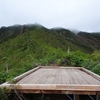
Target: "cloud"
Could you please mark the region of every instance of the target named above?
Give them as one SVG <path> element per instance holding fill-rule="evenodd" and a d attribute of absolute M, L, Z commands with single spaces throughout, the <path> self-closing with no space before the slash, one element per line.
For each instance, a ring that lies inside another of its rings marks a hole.
<path fill-rule="evenodd" d="M 78 30 L 89 31 L 100 31 L 99 27 L 100 23 L 100 16 L 99 12 L 100 6 L 100 0 L 1 0 L 0 3 L 0 26 L 7 26 L 15 24 L 20 24 L 35 23 L 39 23 L 45 26 L 46 27 L 50 28 L 55 27 L 61 27 L 74 29 Z"/>

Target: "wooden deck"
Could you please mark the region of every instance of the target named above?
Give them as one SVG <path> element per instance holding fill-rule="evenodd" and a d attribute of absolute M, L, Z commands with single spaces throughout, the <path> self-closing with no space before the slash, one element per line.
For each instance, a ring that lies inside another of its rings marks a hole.
<path fill-rule="evenodd" d="M 97 75 L 83 68 L 79 67 L 45 67 L 42 66 L 35 68 L 15 78 L 15 84 L 11 84 L 8 82 L 1 85 L 1 87 L 5 87 L 4 86 L 9 89 L 16 89 L 23 93 L 50 93 L 69 94 L 91 94 L 95 95 L 96 94 L 100 94 L 100 76 Z"/>

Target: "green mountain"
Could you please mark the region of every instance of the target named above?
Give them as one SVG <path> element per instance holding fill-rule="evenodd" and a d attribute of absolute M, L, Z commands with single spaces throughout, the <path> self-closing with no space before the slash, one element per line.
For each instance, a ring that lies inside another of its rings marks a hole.
<path fill-rule="evenodd" d="M 27 25 L 17 25 L 6 27 L 1 27 L 0 30 L 0 69 L 2 72 L 3 73 L 7 68 L 8 66 L 9 72 L 9 76 L 7 77 L 14 77 L 34 67 L 37 63 L 40 65 L 61 64 L 61 63 L 66 61 L 66 56 L 67 58 L 70 52 L 76 52 L 77 57 L 75 55 L 73 58 L 71 54 L 72 59 L 71 60 L 75 61 L 71 64 L 69 63 L 70 59 L 69 58 L 67 59 L 67 63 L 69 64 L 74 66 L 75 65 L 77 66 L 83 60 L 82 57 L 80 60 L 79 56 L 85 57 L 89 55 L 86 53 L 91 53 L 95 50 L 100 50 L 100 34 L 98 33 L 91 33 L 80 32 L 77 34 L 75 34 L 69 30 L 61 28 L 58 28 L 48 29 L 41 25 L 37 24 L 31 24 Z M 76 57 L 80 62 L 77 62 L 75 59 Z M 77 50 L 81 51 L 81 54 L 79 55 L 80 52 L 77 52 Z"/>
<path fill-rule="evenodd" d="M 83 32 L 79 32 L 77 35 L 77 37 L 78 41 L 79 41 L 85 44 L 86 45 L 87 45 L 94 50 L 100 50 L 100 33 L 89 33 Z"/>
<path fill-rule="evenodd" d="M 58 33 L 64 38 L 72 43 L 77 45 L 79 47 L 84 50 L 85 49 L 87 51 L 93 52 L 91 51 L 95 50 L 100 50 L 100 33 L 99 32 L 97 33 L 92 33 L 82 32 L 78 32 L 76 35 L 74 32 L 70 32 L 72 31 L 65 29 L 62 28 L 58 29 L 53 29 L 54 31 Z"/>

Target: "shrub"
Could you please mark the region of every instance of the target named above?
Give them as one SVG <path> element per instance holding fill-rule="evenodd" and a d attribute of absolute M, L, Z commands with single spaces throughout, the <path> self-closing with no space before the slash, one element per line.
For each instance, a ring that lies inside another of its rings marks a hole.
<path fill-rule="evenodd" d="M 100 75 L 100 63 L 96 64 L 94 68 L 92 70 L 93 72 L 99 75 Z"/>
<path fill-rule="evenodd" d="M 7 73 L 5 71 L 1 71 L 3 72 L 0 72 L 0 84 L 4 83 L 6 81 L 7 77 Z"/>

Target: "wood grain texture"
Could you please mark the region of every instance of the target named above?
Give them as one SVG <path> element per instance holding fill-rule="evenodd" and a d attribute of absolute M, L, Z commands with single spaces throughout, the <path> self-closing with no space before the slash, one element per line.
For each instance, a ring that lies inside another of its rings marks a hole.
<path fill-rule="evenodd" d="M 88 73 L 85 72 L 87 71 L 84 71 L 79 68 L 72 68 L 74 67 L 68 68 L 70 67 L 66 68 L 68 67 L 64 68 L 63 66 L 63 68 L 59 67 L 54 68 L 50 67 L 51 68 L 47 67 L 48 68 L 44 67 L 40 67 L 39 69 L 32 73 L 26 76 L 17 82 L 19 84 L 80 84 L 78 85 L 82 84 L 85 85 L 83 84 L 89 85 L 87 84 L 94 85 L 100 85 L 100 81 L 99 81 L 97 77 L 97 79 L 92 75 Z"/>
<path fill-rule="evenodd" d="M 79 67 L 49 67 L 41 66 L 39 67 L 38 67 L 21 75 L 16 78 L 15 77 L 16 83 L 14 84 L 10 84 L 9 82 L 5 83 L 0 86 L 1 88 L 5 87 L 9 89 L 17 89 L 24 93 L 25 92 L 27 93 L 32 92 L 36 92 L 40 93 L 42 92 L 46 93 L 47 90 L 47 93 L 51 92 L 51 91 L 55 93 L 67 93 L 72 94 L 70 93 L 78 94 L 81 90 L 82 94 L 99 94 L 100 92 L 100 77 L 97 75 L 83 68 Z"/>

